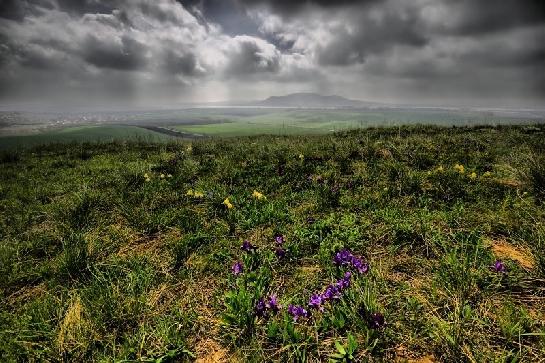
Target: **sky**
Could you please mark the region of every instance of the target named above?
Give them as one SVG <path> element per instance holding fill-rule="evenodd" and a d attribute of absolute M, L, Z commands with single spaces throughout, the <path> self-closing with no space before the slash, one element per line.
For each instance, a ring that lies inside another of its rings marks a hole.
<path fill-rule="evenodd" d="M 545 108 L 545 1 L 540 0 L 224 0 L 0 0 L 0 105 L 15 104 L 94 105 L 98 107 L 115 104 L 130 107 L 162 107 L 194 102 L 205 102 L 254 100 L 297 92 L 311 92 L 377 102 L 445 106 L 472 106 L 518 108 Z"/>

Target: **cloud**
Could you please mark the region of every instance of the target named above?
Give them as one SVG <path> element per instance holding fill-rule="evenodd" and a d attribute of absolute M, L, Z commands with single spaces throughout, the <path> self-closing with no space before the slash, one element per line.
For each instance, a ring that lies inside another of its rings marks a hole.
<path fill-rule="evenodd" d="M 159 98 L 166 100 L 215 100 L 285 93 L 289 91 L 319 91 L 378 101 L 385 99 L 398 101 L 442 98 L 449 102 L 460 102 L 510 98 L 521 104 L 542 102 L 544 97 L 543 75 L 539 75 L 545 56 L 545 14 L 543 1 L 443 0 L 341 0 L 334 2 L 322 0 L 47 0 L 0 0 L 0 99 L 43 97 L 102 97 L 143 100 L 152 104 Z"/>

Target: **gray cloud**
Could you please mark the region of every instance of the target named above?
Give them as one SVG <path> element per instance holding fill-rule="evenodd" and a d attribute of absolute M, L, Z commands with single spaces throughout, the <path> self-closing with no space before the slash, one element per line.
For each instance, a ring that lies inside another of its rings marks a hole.
<path fill-rule="evenodd" d="M 213 101 L 232 98 L 251 98 L 300 91 L 320 91 L 376 101 L 428 101 L 453 103 L 511 101 L 514 105 L 543 104 L 545 97 L 543 66 L 545 59 L 545 2 L 538 0 L 414 0 L 340 0 L 335 2 L 318 0 L 0 0 L 0 103 L 4 100 L 56 97 L 63 99 L 117 98 L 154 104 L 159 97 L 174 102 L 182 100 Z"/>

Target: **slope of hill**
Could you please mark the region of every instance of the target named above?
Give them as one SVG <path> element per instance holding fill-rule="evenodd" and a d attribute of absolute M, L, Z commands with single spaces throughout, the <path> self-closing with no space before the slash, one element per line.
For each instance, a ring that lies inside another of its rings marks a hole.
<path fill-rule="evenodd" d="M 267 136 L 172 143 L 139 142 L 49 145 L 22 152 L 0 152 L 0 357 L 2 362 L 93 362 L 128 361 L 279 362 L 364 361 L 541 361 L 545 350 L 545 318 L 543 306 L 545 283 L 545 151 L 543 141 L 545 126 L 461 128 L 413 127 L 367 129 L 320 136 Z"/>

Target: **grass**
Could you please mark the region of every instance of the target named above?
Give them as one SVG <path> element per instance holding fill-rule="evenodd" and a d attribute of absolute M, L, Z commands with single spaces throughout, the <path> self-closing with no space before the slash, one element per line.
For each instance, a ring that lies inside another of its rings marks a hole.
<path fill-rule="evenodd" d="M 164 142 L 174 139 L 166 135 L 133 126 L 123 125 L 109 125 L 107 126 L 87 126 L 67 127 L 56 130 L 46 131 L 38 134 L 30 135 L 4 136 L 0 136 L 0 149 L 12 149 L 16 148 L 37 146 L 45 144 L 58 143 L 72 143 L 122 141 L 143 141 L 151 143 Z"/>
<path fill-rule="evenodd" d="M 542 185 L 545 126 L 514 126 L 463 128 L 418 126 L 347 131 L 328 135 L 258 136 L 177 143 L 115 142 L 39 146 L 30 150 L 3 151 L 0 161 L 0 361 L 214 361 L 237 362 L 286 361 L 382 361 L 424 359 L 447 362 L 538 361 L 545 359 L 545 214 Z M 310 298 L 351 272 L 350 283 L 333 300 L 322 303 L 323 311 L 307 306 Z M 344 248 L 356 255 L 341 266 L 333 264 L 333 257 Z M 294 320 L 287 307 L 291 304 L 312 313 Z M 498 259 L 506 266 L 505 274 L 490 269 Z M 369 266 L 368 272 L 358 273 L 356 258 Z M 234 276 L 231 266 L 240 261 L 243 270 Z M 240 249 L 245 239 L 255 248 Z M 269 300 L 276 294 L 279 310 Z M 283 235 L 282 244 L 274 238 Z"/>

